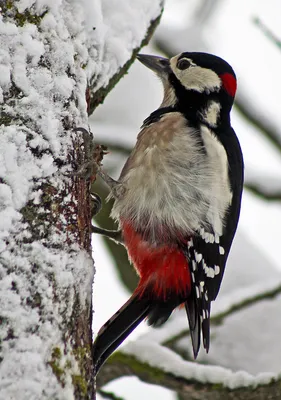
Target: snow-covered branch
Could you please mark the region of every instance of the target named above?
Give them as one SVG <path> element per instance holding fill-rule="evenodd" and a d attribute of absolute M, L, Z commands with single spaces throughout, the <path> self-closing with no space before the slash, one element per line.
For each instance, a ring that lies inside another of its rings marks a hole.
<path fill-rule="evenodd" d="M 228 369 L 216 366 L 208 366 L 186 361 L 172 351 L 156 343 L 145 341 L 138 341 L 127 345 L 123 352 L 113 355 L 109 360 L 107 364 L 103 367 L 104 371 L 97 379 L 98 387 L 102 387 L 108 382 L 121 376 L 136 375 L 145 382 L 163 386 L 180 393 L 182 399 L 195 400 L 219 400 L 223 399 L 228 400 L 238 399 L 245 400 L 263 400 L 266 398 L 278 398 L 280 391 L 280 387 L 281 375 L 262 373 L 255 376 L 243 371 L 234 372 Z"/>

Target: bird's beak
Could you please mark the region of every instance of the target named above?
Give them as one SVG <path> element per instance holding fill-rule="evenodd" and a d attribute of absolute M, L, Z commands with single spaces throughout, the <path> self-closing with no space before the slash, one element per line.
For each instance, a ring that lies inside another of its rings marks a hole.
<path fill-rule="evenodd" d="M 138 53 L 137 58 L 140 62 L 153 71 L 159 76 L 162 77 L 167 76 L 171 70 L 170 66 L 170 62 L 169 59 L 157 56 L 139 54 Z"/>

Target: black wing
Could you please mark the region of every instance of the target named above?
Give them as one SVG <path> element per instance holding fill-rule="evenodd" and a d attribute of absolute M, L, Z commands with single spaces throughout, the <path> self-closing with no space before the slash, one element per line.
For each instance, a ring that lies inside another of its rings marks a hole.
<path fill-rule="evenodd" d="M 186 302 L 186 309 L 189 321 L 194 354 L 196 359 L 200 344 L 200 331 L 202 328 L 203 343 L 204 347 L 208 352 L 210 337 L 210 302 L 215 299 L 219 291 L 223 276 L 227 259 L 236 230 L 240 212 L 241 199 L 243 183 L 243 157 L 239 143 L 234 131 L 231 127 L 224 136 L 220 135 L 220 139 L 225 148 L 228 157 L 229 167 L 230 186 L 232 193 L 232 201 L 225 215 L 223 234 L 219 236 L 211 229 L 200 228 L 193 237 L 188 240 L 185 253 L 189 261 L 192 283 L 192 290 L 189 298 Z"/>

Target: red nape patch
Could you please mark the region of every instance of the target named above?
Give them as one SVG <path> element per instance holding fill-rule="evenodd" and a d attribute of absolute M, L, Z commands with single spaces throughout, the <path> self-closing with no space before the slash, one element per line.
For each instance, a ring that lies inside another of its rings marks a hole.
<path fill-rule="evenodd" d="M 223 85 L 224 88 L 230 96 L 234 97 L 236 92 L 237 87 L 237 83 L 235 78 L 232 74 L 228 73 L 223 73 L 225 74 L 220 75 Z"/>
<path fill-rule="evenodd" d="M 186 258 L 176 245 L 171 246 L 166 244 L 158 247 L 151 246 L 149 242 L 143 240 L 141 236 L 137 233 L 130 224 L 122 221 L 122 230 L 124 239 L 128 252 L 130 258 L 140 277 L 140 281 L 136 291 L 142 296 L 148 288 L 151 293 L 151 295 L 164 300 L 172 293 L 183 296 L 188 296 L 191 288 L 191 277 L 188 262 Z"/>

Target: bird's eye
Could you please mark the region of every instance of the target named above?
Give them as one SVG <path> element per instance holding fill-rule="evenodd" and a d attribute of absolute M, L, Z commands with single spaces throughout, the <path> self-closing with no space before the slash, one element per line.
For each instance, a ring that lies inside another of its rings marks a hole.
<path fill-rule="evenodd" d="M 191 62 L 188 60 L 184 58 L 182 59 L 180 59 L 177 63 L 177 68 L 181 70 L 184 70 L 190 67 L 191 66 Z"/>

